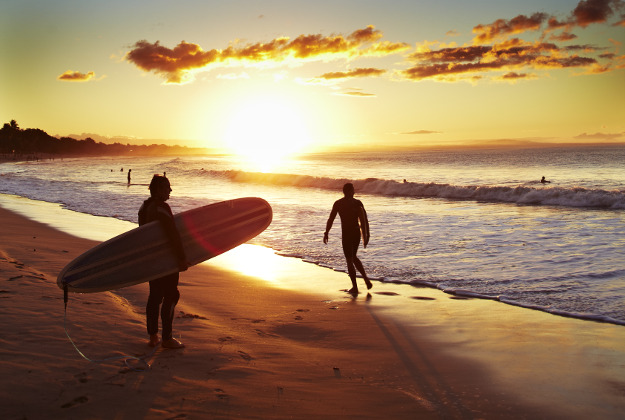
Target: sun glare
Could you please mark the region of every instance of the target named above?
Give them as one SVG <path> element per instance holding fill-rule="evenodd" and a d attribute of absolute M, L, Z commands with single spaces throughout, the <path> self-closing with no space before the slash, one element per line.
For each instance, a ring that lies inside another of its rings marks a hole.
<path fill-rule="evenodd" d="M 240 157 L 249 170 L 267 172 L 276 168 L 290 157 L 303 151 L 311 142 L 310 136 L 302 118 L 294 107 L 273 98 L 265 97 L 238 106 L 232 116 L 224 137 L 225 145 L 228 151 Z"/>

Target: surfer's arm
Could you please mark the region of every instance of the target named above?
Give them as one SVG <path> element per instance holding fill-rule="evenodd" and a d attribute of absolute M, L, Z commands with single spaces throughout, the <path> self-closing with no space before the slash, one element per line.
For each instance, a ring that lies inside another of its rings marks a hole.
<path fill-rule="evenodd" d="M 338 212 L 338 209 L 336 203 L 333 206 L 332 210 L 326 224 L 326 228 L 323 240 L 327 245 L 329 232 L 332 227 L 334 221 Z"/>
<path fill-rule="evenodd" d="M 168 213 L 164 210 L 159 208 L 157 215 L 158 220 L 159 220 L 164 228 L 176 255 L 178 260 L 180 271 L 184 271 L 188 268 L 188 264 L 186 256 L 179 233 L 177 229 L 174 221 Z"/>

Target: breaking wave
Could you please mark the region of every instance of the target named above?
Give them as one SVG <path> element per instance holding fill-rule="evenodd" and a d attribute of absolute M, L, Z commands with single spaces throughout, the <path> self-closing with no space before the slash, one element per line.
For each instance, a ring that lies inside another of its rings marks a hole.
<path fill-rule="evenodd" d="M 616 210 L 625 209 L 625 191 L 609 191 L 598 189 L 552 187 L 543 185 L 539 187 L 525 186 L 490 186 L 486 185 L 470 186 L 430 183 L 400 182 L 375 178 L 355 180 L 340 178 L 317 177 L 308 175 L 280 174 L 249 172 L 234 170 L 205 172 L 211 176 L 225 178 L 234 182 L 251 183 L 280 186 L 290 186 L 300 188 L 316 188 L 330 190 L 340 190 L 345 182 L 352 182 L 359 193 L 387 196 L 421 198 L 440 198 L 454 200 L 468 200 L 486 202 L 498 202 L 513 203 L 525 205 L 538 205 L 593 208 Z"/>

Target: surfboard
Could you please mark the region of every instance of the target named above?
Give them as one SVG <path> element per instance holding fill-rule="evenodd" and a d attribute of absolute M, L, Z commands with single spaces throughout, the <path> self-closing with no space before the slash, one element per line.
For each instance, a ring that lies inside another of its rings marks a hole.
<path fill-rule="evenodd" d="M 361 234 L 363 242 L 363 246 L 366 248 L 370 239 L 369 224 L 366 212 L 363 207 L 360 207 L 358 216 L 359 218 Z"/>
<path fill-rule="evenodd" d="M 156 279 L 179 271 L 178 262 L 166 233 L 160 222 L 155 221 L 131 230 L 106 241 L 85 252 L 69 263 L 60 273 L 57 278 L 58 287 L 72 292 L 83 293 L 99 292 L 121 288 Z M 189 264 L 194 265 L 214 257 L 252 239 L 268 227 L 272 219 L 272 208 L 266 201 L 260 198 L 248 197 L 221 202 L 193 209 L 177 214 L 174 218 Z"/>

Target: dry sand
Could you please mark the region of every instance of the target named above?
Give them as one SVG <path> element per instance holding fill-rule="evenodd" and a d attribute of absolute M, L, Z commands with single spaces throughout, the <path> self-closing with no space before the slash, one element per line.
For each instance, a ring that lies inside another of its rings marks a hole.
<path fill-rule="evenodd" d="M 182 350 L 158 350 L 151 355 L 144 324 L 144 309 L 148 286 L 144 284 L 112 292 L 68 296 L 67 330 L 79 349 L 91 360 L 126 355 L 144 358 L 151 366 L 142 372 L 130 369 L 146 367 L 142 362 L 116 360 L 97 364 L 80 357 L 64 332 L 63 292 L 56 285 L 56 274 L 72 259 L 98 242 L 69 235 L 0 207 L 0 318 L 4 331 L 0 338 L 0 417 L 4 419 L 75 419 L 336 418 L 623 418 L 625 414 L 625 327 L 564 318 L 494 302 L 471 299 L 456 299 L 437 290 L 398 285 L 375 283 L 371 294 L 352 298 L 338 289 L 349 286 L 347 275 L 276 255 L 260 247 L 245 246 L 181 274 L 181 296 L 173 334 L 188 346 Z"/>

